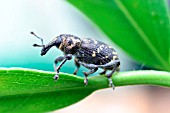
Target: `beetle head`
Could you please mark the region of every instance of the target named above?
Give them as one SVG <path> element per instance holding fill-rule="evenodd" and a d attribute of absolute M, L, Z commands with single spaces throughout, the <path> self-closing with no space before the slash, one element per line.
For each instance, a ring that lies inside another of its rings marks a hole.
<path fill-rule="evenodd" d="M 43 39 L 39 37 L 35 34 L 32 32 L 30 33 L 35 36 L 37 38 L 41 40 L 42 44 L 42 45 L 35 44 L 32 46 L 37 47 L 42 47 L 41 54 L 41 56 L 45 55 L 51 47 L 55 46 L 65 53 L 68 54 L 74 54 L 77 50 L 78 49 L 80 48 L 81 43 L 81 39 L 73 35 L 67 34 L 63 34 L 58 36 L 48 43 L 49 44 L 44 45 L 43 43 Z"/>
<path fill-rule="evenodd" d="M 60 37 L 61 41 L 59 46 L 56 46 L 65 53 L 68 54 L 74 54 L 80 47 L 81 43 L 81 39 L 76 36 L 68 34 L 63 34 L 57 37 Z"/>

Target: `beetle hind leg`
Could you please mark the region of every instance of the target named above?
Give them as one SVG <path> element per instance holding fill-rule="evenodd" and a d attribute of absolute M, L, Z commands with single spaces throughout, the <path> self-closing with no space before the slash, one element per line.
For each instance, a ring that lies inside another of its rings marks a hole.
<path fill-rule="evenodd" d="M 88 77 L 87 79 L 88 75 L 92 74 L 98 70 L 98 66 L 93 64 L 88 64 L 81 62 L 79 62 L 81 65 L 91 70 L 88 72 L 83 72 L 85 78 L 84 79 L 84 84 L 87 85 L 88 83 Z"/>
<path fill-rule="evenodd" d="M 74 59 L 75 64 L 77 68 L 75 70 L 73 74 L 76 75 L 78 71 L 78 70 L 80 67 L 80 65 L 78 61 L 76 60 L 78 59 Z"/>
<path fill-rule="evenodd" d="M 94 67 L 96 68 L 92 69 L 88 72 L 83 72 L 84 76 L 85 76 L 84 83 L 86 86 L 88 83 L 88 77 L 87 79 L 88 75 L 95 73 L 98 69 L 98 67 Z"/>
<path fill-rule="evenodd" d="M 105 67 L 103 71 L 99 73 L 101 75 L 106 74 L 107 69 Z"/>
<path fill-rule="evenodd" d="M 113 88 L 114 90 L 115 87 L 113 83 L 111 78 L 114 73 L 114 72 L 118 70 L 117 68 L 119 67 L 120 63 L 120 61 L 119 60 L 115 60 L 113 61 L 108 63 L 104 65 L 100 65 L 101 68 L 112 69 L 110 73 L 106 74 L 106 78 L 107 77 L 109 82 L 109 86 Z"/>
<path fill-rule="evenodd" d="M 120 62 L 118 61 L 114 62 L 113 63 L 113 67 L 112 71 L 108 74 L 106 75 L 108 79 L 109 83 L 109 86 L 113 88 L 114 90 L 115 88 L 115 87 L 113 83 L 111 78 L 115 71 L 117 71 L 118 66 L 119 68 Z"/>

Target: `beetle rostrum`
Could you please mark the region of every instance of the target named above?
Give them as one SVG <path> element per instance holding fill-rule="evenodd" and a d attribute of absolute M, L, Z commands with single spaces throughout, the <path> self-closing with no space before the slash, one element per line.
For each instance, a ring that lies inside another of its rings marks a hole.
<path fill-rule="evenodd" d="M 84 38 L 82 39 L 76 36 L 69 34 L 62 34 L 58 36 L 48 43 L 49 44 L 44 45 L 43 43 L 43 39 L 39 37 L 32 32 L 30 33 L 32 34 L 41 40 L 42 44 L 42 45 L 35 44 L 32 46 L 37 47 L 42 47 L 41 54 L 42 56 L 46 54 L 50 48 L 54 46 L 61 50 L 64 54 L 63 56 L 60 56 L 55 59 L 54 64 L 54 68 L 56 72 L 56 74 L 54 77 L 55 80 L 58 80 L 59 76 L 59 71 L 62 66 L 67 60 L 71 60 L 73 55 L 75 59 L 74 59 L 76 67 L 77 67 L 74 72 L 74 75 L 76 75 L 79 68 L 80 68 L 80 64 L 81 65 L 89 69 L 91 70 L 88 72 L 83 72 L 84 74 L 84 82 L 86 86 L 88 83 L 88 75 L 89 75 L 97 71 L 99 69 L 97 68 L 102 68 L 103 70 L 104 71 L 99 74 L 105 74 L 108 79 L 109 83 L 109 87 L 110 86 L 114 88 L 114 85 L 111 78 L 115 71 L 119 71 L 120 61 L 116 52 L 112 47 L 100 41 L 98 41 L 94 39 L 88 38 Z M 56 65 L 59 62 L 61 62 L 61 63 L 57 68 Z M 112 71 L 107 74 L 105 73 L 109 70 Z"/>

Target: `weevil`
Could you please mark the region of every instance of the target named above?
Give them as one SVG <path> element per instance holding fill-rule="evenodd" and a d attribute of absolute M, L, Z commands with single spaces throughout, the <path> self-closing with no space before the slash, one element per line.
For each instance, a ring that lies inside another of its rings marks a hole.
<path fill-rule="evenodd" d="M 74 56 L 74 61 L 77 68 L 75 69 L 74 74 L 75 75 L 76 75 L 80 66 L 81 65 L 91 70 L 87 72 L 85 72 L 83 70 L 84 78 L 84 84 L 87 85 L 88 83 L 88 75 L 92 74 L 98 70 L 98 68 L 102 68 L 104 70 L 99 74 L 105 74 L 108 79 L 109 83 L 109 86 L 113 87 L 114 90 L 114 85 L 111 78 L 113 74 L 115 71 L 119 71 L 120 61 L 116 52 L 112 47 L 100 41 L 98 41 L 94 39 L 86 38 L 82 38 L 82 39 L 76 36 L 69 34 L 62 34 L 58 36 L 48 43 L 49 44 L 44 45 L 43 40 L 42 38 L 38 37 L 35 33 L 31 32 L 31 34 L 40 39 L 42 44 L 41 45 L 35 44 L 32 46 L 37 47 L 42 47 L 41 54 L 41 56 L 45 55 L 51 47 L 55 46 L 56 47 L 61 50 L 64 54 L 63 56 L 60 56 L 55 59 L 54 64 L 54 68 L 56 72 L 56 74 L 54 77 L 55 80 L 58 80 L 59 76 L 59 73 L 60 69 L 65 62 L 72 59 L 72 56 Z M 62 62 L 61 63 L 57 68 L 56 66 L 58 62 Z M 111 70 L 112 71 L 107 74 L 105 73 L 109 70 Z"/>

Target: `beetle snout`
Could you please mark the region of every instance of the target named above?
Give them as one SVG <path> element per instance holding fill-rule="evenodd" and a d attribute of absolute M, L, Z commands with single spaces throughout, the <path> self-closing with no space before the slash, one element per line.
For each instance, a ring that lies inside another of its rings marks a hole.
<path fill-rule="evenodd" d="M 42 48 L 41 55 L 42 56 L 46 54 L 46 53 Z"/>
<path fill-rule="evenodd" d="M 41 52 L 41 56 L 45 55 L 45 53 L 43 52 Z"/>
<path fill-rule="evenodd" d="M 45 55 L 50 48 L 46 48 L 44 47 L 41 51 L 41 56 Z"/>

